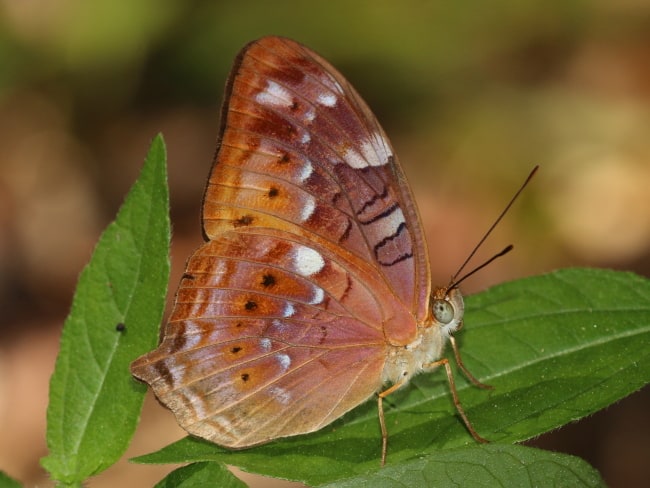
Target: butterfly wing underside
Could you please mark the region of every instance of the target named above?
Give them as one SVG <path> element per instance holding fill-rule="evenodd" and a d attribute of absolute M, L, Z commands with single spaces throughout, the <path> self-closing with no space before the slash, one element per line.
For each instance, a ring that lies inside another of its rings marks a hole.
<path fill-rule="evenodd" d="M 424 319 L 430 291 L 429 266 L 420 222 L 408 185 L 383 130 L 359 95 L 331 65 L 307 48 L 287 39 L 269 36 L 247 45 L 237 58 L 227 88 L 219 147 L 203 201 L 203 228 L 207 241 L 189 260 L 160 347 L 132 363 L 132 374 L 150 384 L 159 400 L 173 411 L 182 426 L 191 433 L 233 448 L 248 447 L 277 438 L 318 430 L 365 400 L 380 388 L 388 344 L 401 345 L 414 340 L 417 322 Z"/>

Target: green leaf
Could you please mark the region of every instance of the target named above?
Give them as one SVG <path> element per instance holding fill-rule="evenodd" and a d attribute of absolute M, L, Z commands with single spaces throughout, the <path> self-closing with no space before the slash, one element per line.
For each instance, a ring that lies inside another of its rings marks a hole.
<path fill-rule="evenodd" d="M 22 485 L 17 481 L 12 478 L 2 471 L 0 471 L 0 488 L 21 488 Z"/>
<path fill-rule="evenodd" d="M 109 225 L 100 238 L 91 260 L 80 276 L 70 312 L 63 329 L 60 350 L 50 385 L 50 398 L 47 414 L 47 440 L 49 455 L 40 461 L 53 478 L 65 484 L 79 485 L 84 479 L 105 469 L 121 457 L 134 433 L 146 388 L 132 379 L 129 373 L 129 362 L 155 345 L 156 339 L 143 331 L 160 323 L 164 307 L 169 271 L 168 249 L 170 232 L 165 147 L 160 135 L 153 142 L 139 178 L 130 191 L 114 222 Z"/>
<path fill-rule="evenodd" d="M 155 485 L 155 488 L 173 488 L 177 487 L 188 488 L 202 487 L 211 488 L 217 486 L 221 488 L 245 488 L 247 485 L 237 478 L 223 465 L 219 463 L 205 462 L 192 464 L 176 469 Z"/>
<path fill-rule="evenodd" d="M 588 415 L 634 392 L 650 382 L 650 281 L 630 273 L 591 269 L 568 269 L 497 286 L 479 295 L 467 297 L 465 327 L 457 336 L 465 365 L 481 380 L 492 385 L 494 390 L 486 391 L 474 387 L 457 371 L 455 377 L 461 402 L 478 433 L 494 442 L 509 443 L 523 441 Z M 304 482 L 312 486 L 379 470 L 380 440 L 376 403 L 371 400 L 317 433 L 275 441 L 266 445 L 241 451 L 231 451 L 195 438 L 185 438 L 153 454 L 137 458 L 136 462 L 159 463 L 179 463 L 215 460 L 238 466 L 245 470 Z M 441 449 L 477 446 L 454 411 L 444 370 L 419 376 L 408 386 L 390 396 L 386 414 L 388 433 L 388 465 L 395 465 L 427 454 L 438 455 Z"/>
<path fill-rule="evenodd" d="M 371 474 L 348 479 L 323 486 L 323 488 L 348 488 L 418 487 L 433 486 L 440 488 L 449 487 L 516 487 L 520 488 L 597 487 L 606 487 L 597 471 L 582 459 L 572 456 L 514 445 L 492 444 L 474 446 L 470 448 L 445 450 L 393 466 L 388 466 Z"/>

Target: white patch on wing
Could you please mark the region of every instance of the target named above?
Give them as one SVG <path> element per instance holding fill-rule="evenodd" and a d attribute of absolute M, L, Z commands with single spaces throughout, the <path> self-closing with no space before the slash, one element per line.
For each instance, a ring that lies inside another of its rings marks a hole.
<path fill-rule="evenodd" d="M 405 218 L 401 209 L 398 205 L 390 214 L 377 221 L 377 223 L 381 225 L 381 228 L 383 237 L 388 237 L 395 234 L 401 224 L 405 223 Z"/>
<path fill-rule="evenodd" d="M 215 267 L 211 270 L 211 274 L 215 275 L 220 277 L 229 273 L 231 272 L 228 269 L 227 263 L 226 260 L 219 260 L 215 262 Z"/>
<path fill-rule="evenodd" d="M 293 255 L 294 267 L 299 274 L 303 276 L 311 276 L 318 273 L 323 269 L 325 262 L 320 253 L 313 249 L 302 245 L 297 245 L 293 251 Z"/>
<path fill-rule="evenodd" d="M 200 343 L 202 336 L 202 335 L 198 333 L 192 334 L 185 333 L 185 341 L 183 346 L 183 350 L 187 350 L 192 349 Z"/>
<path fill-rule="evenodd" d="M 381 166 L 387 164 L 391 155 L 387 150 L 387 145 L 385 145 L 379 135 L 375 133 L 375 141 L 367 141 L 362 144 L 361 148 L 363 155 L 370 166 Z"/>
<path fill-rule="evenodd" d="M 304 116 L 304 120 L 307 122 L 312 123 L 316 116 L 316 111 L 314 107 L 310 105 L 309 109 L 305 112 Z"/>
<path fill-rule="evenodd" d="M 234 434 L 235 431 L 233 426 L 231 422 L 226 418 L 222 416 L 211 417 L 211 421 L 219 425 L 223 430 L 224 431 L 229 433 Z M 204 418 L 206 417 L 202 417 L 200 418 Z"/>
<path fill-rule="evenodd" d="M 336 105 L 337 101 L 337 97 L 335 94 L 331 93 L 327 93 L 323 92 L 325 93 L 320 93 L 317 98 L 317 103 L 324 106 L 329 107 L 333 107 Z"/>
<path fill-rule="evenodd" d="M 290 392 L 283 388 L 274 386 L 269 389 L 269 393 L 280 403 L 285 406 L 290 400 L 291 396 Z"/>
<path fill-rule="evenodd" d="M 301 144 L 307 144 L 311 141 L 311 137 L 309 132 L 308 131 L 304 131 L 302 136 L 300 140 Z"/>
<path fill-rule="evenodd" d="M 304 205 L 301 211 L 300 218 L 301 223 L 305 222 L 311 217 L 314 212 L 316 207 L 316 203 L 314 198 L 310 196 Z"/>
<path fill-rule="evenodd" d="M 289 91 L 288 90 L 272 80 L 268 80 L 266 87 L 255 96 L 255 100 L 259 103 L 263 105 L 281 107 L 292 107 L 294 100 Z"/>
<path fill-rule="evenodd" d="M 267 352 L 271 350 L 272 344 L 271 339 L 267 338 L 262 338 L 260 341 L 260 346 L 264 352 Z"/>
<path fill-rule="evenodd" d="M 206 416 L 205 406 L 204 402 L 202 398 L 197 396 L 193 396 L 192 398 L 188 398 L 188 402 L 193 406 L 196 417 L 203 420 Z"/>
<path fill-rule="evenodd" d="M 291 302 L 287 302 L 283 310 L 283 317 L 286 318 L 293 316 L 295 312 L 295 308 L 293 304 Z"/>
<path fill-rule="evenodd" d="M 388 144 L 379 134 L 375 133 L 372 139 L 362 142 L 359 147 L 360 151 L 349 147 L 344 150 L 343 158 L 348 165 L 355 169 L 361 169 L 370 166 L 376 167 L 388 164 L 392 155 L 388 148 Z"/>
<path fill-rule="evenodd" d="M 279 332 L 285 332 L 288 328 L 287 324 L 278 319 L 274 319 L 272 322 L 273 327 Z"/>
<path fill-rule="evenodd" d="M 313 167 L 311 161 L 307 160 L 305 160 L 298 177 L 300 183 L 303 183 L 312 175 L 313 171 Z"/>
<path fill-rule="evenodd" d="M 346 148 L 344 153 L 343 158 L 348 165 L 355 169 L 360 169 L 364 168 L 368 166 L 368 162 L 354 149 L 350 148 Z"/>
<path fill-rule="evenodd" d="M 322 288 L 318 287 L 314 287 L 314 293 L 309 303 L 310 304 L 314 305 L 322 302 L 324 298 L 324 291 Z"/>
<path fill-rule="evenodd" d="M 275 356 L 283 372 L 287 370 L 290 367 L 291 363 L 291 359 L 289 355 L 282 353 Z"/>

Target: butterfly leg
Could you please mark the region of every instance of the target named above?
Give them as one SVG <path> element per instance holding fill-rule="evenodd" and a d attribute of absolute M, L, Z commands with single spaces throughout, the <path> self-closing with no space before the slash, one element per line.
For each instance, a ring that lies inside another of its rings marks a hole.
<path fill-rule="evenodd" d="M 387 453 L 387 443 L 388 435 L 385 420 L 383 406 L 383 399 L 404 385 L 406 382 L 403 380 L 394 384 L 386 390 L 379 393 L 378 396 L 378 412 L 381 430 L 382 440 L 381 467 L 385 465 Z"/>
<path fill-rule="evenodd" d="M 460 402 L 456 388 L 452 372 L 448 359 L 444 358 L 425 365 L 425 369 L 432 369 L 443 365 L 445 368 L 453 399 L 454 404 L 467 429 L 476 441 L 482 443 L 488 443 L 489 441 L 480 436 L 475 430 L 471 424 Z"/>
<path fill-rule="evenodd" d="M 454 337 L 450 335 L 449 339 L 455 358 L 457 364 L 460 370 L 462 371 L 466 378 L 476 386 L 483 389 L 492 389 L 494 388 L 490 385 L 485 384 L 476 379 L 463 364 L 457 344 Z"/>

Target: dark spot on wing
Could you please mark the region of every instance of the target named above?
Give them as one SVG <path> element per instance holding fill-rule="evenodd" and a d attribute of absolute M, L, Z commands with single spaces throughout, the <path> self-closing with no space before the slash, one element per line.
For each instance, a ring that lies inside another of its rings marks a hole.
<path fill-rule="evenodd" d="M 250 225 L 253 221 L 254 220 L 253 216 L 249 215 L 245 215 L 233 221 L 233 225 L 235 228 Z"/>
<path fill-rule="evenodd" d="M 165 383 L 169 388 L 173 388 L 173 378 L 171 373 L 164 360 L 154 362 L 153 367 L 158 375 Z"/>
<path fill-rule="evenodd" d="M 267 288 L 272 286 L 276 284 L 276 278 L 271 274 L 270 273 L 266 273 L 262 278 L 262 282 L 261 283 L 263 287 Z"/>
<path fill-rule="evenodd" d="M 186 327 L 185 322 L 178 322 L 178 329 L 172 337 L 172 346 L 171 350 L 175 352 L 179 351 L 184 349 L 187 342 Z"/>

